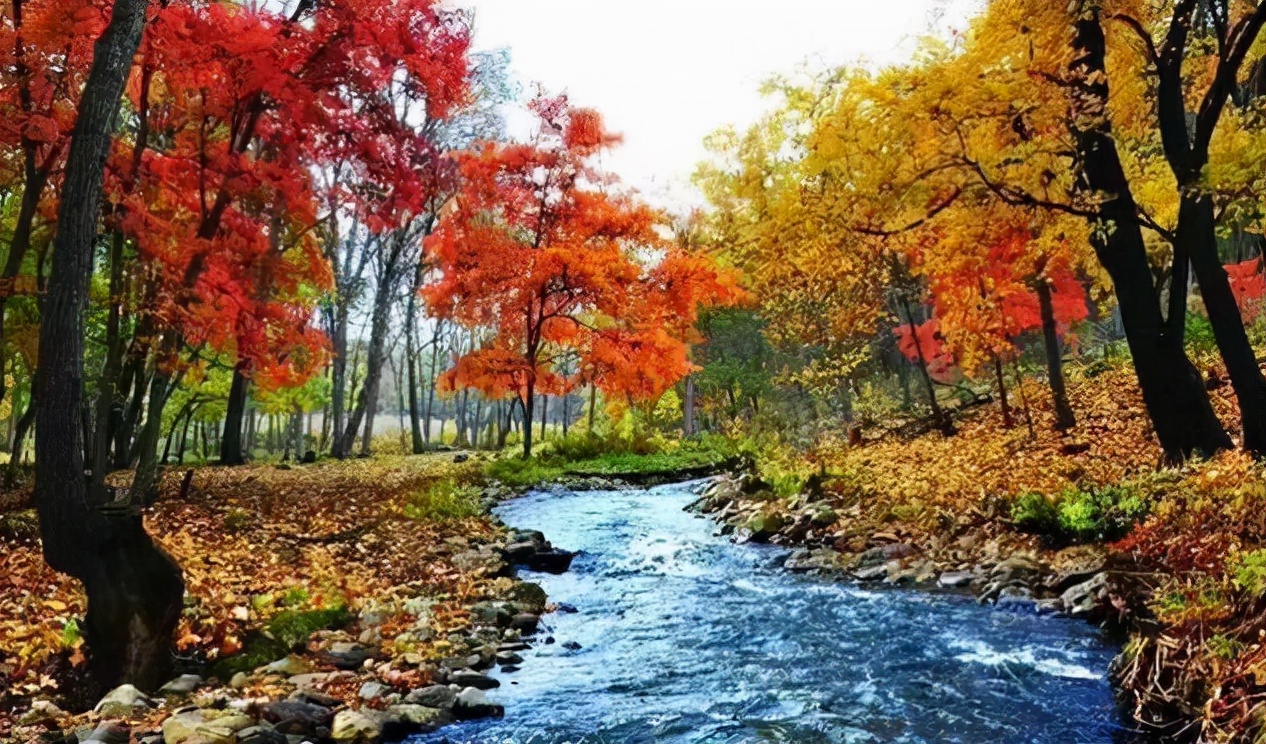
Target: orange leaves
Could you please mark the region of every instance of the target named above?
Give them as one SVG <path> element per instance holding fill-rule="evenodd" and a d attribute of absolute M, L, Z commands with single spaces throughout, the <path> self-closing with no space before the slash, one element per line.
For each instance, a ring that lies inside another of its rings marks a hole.
<path fill-rule="evenodd" d="M 532 144 L 485 143 L 458 156 L 461 190 L 446 207 L 436 230 L 426 241 L 426 251 L 440 270 L 423 291 L 434 314 L 489 333 L 485 346 L 460 358 L 442 381 L 445 388 L 475 388 L 490 396 L 562 391 L 583 380 L 612 391 L 641 398 L 657 396 L 689 371 L 685 350 L 701 305 L 737 303 L 743 296 L 735 273 L 720 270 L 708 259 L 666 244 L 658 233 L 659 215 L 633 196 L 613 191 L 592 166 L 592 156 L 617 140 L 605 131 L 598 113 L 569 106 L 565 97 L 540 97 L 531 105 L 542 121 Z"/>

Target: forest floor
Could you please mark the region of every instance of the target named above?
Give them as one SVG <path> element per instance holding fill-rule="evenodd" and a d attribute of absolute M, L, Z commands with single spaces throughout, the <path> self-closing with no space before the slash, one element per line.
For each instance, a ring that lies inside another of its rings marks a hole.
<path fill-rule="evenodd" d="M 224 708 L 224 699 L 265 701 L 283 698 L 299 689 L 358 707 L 378 707 L 438 680 L 446 658 L 482 652 L 472 613 L 478 603 L 532 595 L 521 610 L 543 611 L 544 597 L 517 589 L 497 550 L 509 537 L 487 514 L 481 463 L 447 454 L 294 465 L 261 464 L 235 468 L 196 467 L 189 492 L 179 497 L 184 470 L 168 473 L 156 506 L 145 517 L 150 532 L 183 568 L 188 593 L 176 637 L 184 670 L 207 678 L 188 692 L 119 710 L 86 711 L 100 694 L 83 694 L 84 645 L 78 627 L 86 605 L 78 583 L 45 567 L 40 554 L 37 523 L 31 510 L 0 513 L 0 547 L 5 569 L 0 576 L 0 666 L 6 685 L 0 696 L 0 740 L 25 740 L 73 728 L 89 728 L 106 719 L 128 719 L 135 741 L 160 728 L 175 705 L 190 702 L 241 714 L 245 709 Z M 313 724 L 330 728 L 332 717 L 319 714 Z"/>
<path fill-rule="evenodd" d="M 868 432 L 860 447 L 827 438 L 811 451 L 768 456 L 753 473 L 721 482 L 699 504 L 742 538 L 800 546 L 788 562 L 791 569 L 846 573 L 864 581 L 960 588 L 1013 611 L 1061 612 L 1108 624 L 1129 634 L 1113 672 L 1125 705 L 1140 723 L 1177 741 L 1258 741 L 1266 715 L 1266 468 L 1238 452 L 1175 468 L 1162 468 L 1137 386 L 1129 367 L 1100 364 L 1071 371 L 1070 394 L 1079 425 L 1067 433 L 1057 432 L 1045 388 L 1031 381 L 1025 393 L 1032 407 L 1032 431 L 1023 422 L 1007 427 L 996 404 L 959 411 L 955 436 L 904 427 Z M 1213 367 L 1206 370 L 1215 407 L 1224 422 L 1237 420 L 1235 401 L 1226 377 Z M 789 471 L 816 472 L 802 489 L 782 487 Z"/>

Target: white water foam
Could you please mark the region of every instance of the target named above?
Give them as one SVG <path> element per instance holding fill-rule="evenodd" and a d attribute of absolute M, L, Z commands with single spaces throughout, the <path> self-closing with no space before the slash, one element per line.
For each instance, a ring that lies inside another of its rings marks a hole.
<path fill-rule="evenodd" d="M 982 641 L 954 639 L 949 643 L 950 647 L 965 652 L 956 656 L 956 660 L 993 667 L 1009 665 L 1021 665 L 1049 675 L 1068 679 L 1101 680 L 1104 675 L 1081 665 L 1053 658 L 1039 658 L 1034 648 L 1027 648 L 1005 651 L 1000 651 Z"/>

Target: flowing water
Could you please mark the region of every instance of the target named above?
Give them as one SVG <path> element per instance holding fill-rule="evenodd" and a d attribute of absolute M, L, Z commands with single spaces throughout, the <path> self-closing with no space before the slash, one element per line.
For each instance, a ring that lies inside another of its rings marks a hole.
<path fill-rule="evenodd" d="M 781 742 L 944 742 L 1017 744 L 1133 741 L 1120 726 L 1105 673 L 1116 650 L 1086 623 L 992 609 L 961 596 L 863 588 L 844 582 L 790 574 L 779 568 L 785 551 L 768 546 L 736 545 L 716 535 L 714 523 L 682 511 L 694 497 L 689 483 L 638 491 L 540 492 L 506 503 L 497 512 L 510 527 L 542 530 L 557 547 L 581 551 L 569 573 L 559 576 L 525 574 L 545 587 L 551 601 L 573 605 L 577 612 L 546 615 L 535 645 L 517 672 L 496 674 L 502 685 L 488 696 L 506 706 L 505 719 L 452 726 L 414 742 L 538 744 Z"/>

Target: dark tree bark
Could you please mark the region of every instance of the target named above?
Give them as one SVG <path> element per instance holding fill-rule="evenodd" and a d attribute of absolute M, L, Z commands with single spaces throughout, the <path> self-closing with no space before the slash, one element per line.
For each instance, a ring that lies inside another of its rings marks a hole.
<path fill-rule="evenodd" d="M 5 488 L 11 488 L 15 484 L 18 470 L 21 466 L 21 462 L 25 445 L 30 429 L 34 422 L 37 409 L 36 401 L 33 396 L 27 407 L 17 422 L 12 445 L 10 461 L 6 469 L 4 481 Z"/>
<path fill-rule="evenodd" d="M 1014 426 L 1014 422 L 1006 388 L 1002 362 L 1001 358 L 996 353 L 994 356 L 994 364 L 996 383 L 998 388 L 1001 407 L 1003 418 L 1003 424 L 1006 428 L 1010 428 Z"/>
<path fill-rule="evenodd" d="M 1062 364 L 1062 349 L 1058 335 L 1051 288 L 1046 281 L 1038 281 L 1035 289 L 1038 296 L 1043 335 L 1049 387 L 1051 391 L 1054 410 L 1056 418 L 1055 429 L 1066 430 L 1074 427 L 1076 422 L 1074 413 L 1068 400 Z"/>
<path fill-rule="evenodd" d="M 179 566 L 146 534 L 139 512 L 127 504 L 109 503 L 106 489 L 90 489 L 86 479 L 82 428 L 84 315 L 98 225 L 104 167 L 122 92 L 142 35 L 147 0 L 116 0 L 109 25 L 95 46 L 93 62 L 80 102 L 66 166 L 51 271 L 43 304 L 39 355 L 35 501 L 39 515 L 44 556 L 51 568 L 82 580 L 88 599 L 85 633 L 93 676 L 98 685 L 108 686 L 124 680 L 150 690 L 164 682 L 171 667 L 172 636 L 180 612 L 184 586 Z"/>
<path fill-rule="evenodd" d="M 1075 5 L 1074 48 L 1077 56 L 1071 64 L 1070 121 L 1080 165 L 1079 187 L 1088 193 L 1101 195 L 1090 239 L 1099 260 L 1112 279 L 1145 405 L 1167 460 L 1181 461 L 1197 453 L 1208 454 L 1231 447 L 1231 440 L 1215 416 L 1200 375 L 1186 355 L 1181 337 L 1182 314 L 1161 318 L 1159 296 L 1153 283 L 1135 203 L 1113 139 L 1108 114 L 1109 87 L 1105 66 L 1105 40 L 1098 6 L 1082 0 Z"/>
<path fill-rule="evenodd" d="M 925 386 L 934 424 L 945 434 L 949 435 L 954 433 L 953 424 L 938 403 L 934 385 L 927 368 L 927 359 L 917 332 L 911 306 L 908 299 L 903 296 L 901 302 L 906 315 L 906 320 L 909 325 L 911 336 L 914 343 L 918 360 L 917 365 Z"/>
<path fill-rule="evenodd" d="M 247 362 L 239 361 L 235 367 L 230 389 L 224 426 L 224 436 L 221 444 L 220 455 L 221 463 L 225 465 L 241 465 L 245 463 L 245 457 L 243 443 L 243 422 L 247 404 L 249 383 L 246 373 Z"/>
<path fill-rule="evenodd" d="M 1225 271 L 1219 259 L 1215 205 L 1201 183 L 1201 174 L 1209 160 L 1209 144 L 1227 103 L 1237 89 L 1239 73 L 1266 20 L 1266 3 L 1262 3 L 1231 30 L 1218 46 L 1218 62 L 1214 76 L 1196 112 L 1188 112 L 1182 69 L 1193 27 L 1193 15 L 1204 12 L 1200 4 L 1189 0 L 1176 6 L 1165 42 L 1157 57 L 1157 118 L 1166 159 L 1177 181 L 1180 203 L 1177 226 L 1174 235 L 1174 277 L 1171 281 L 1171 292 L 1178 288 L 1180 268 L 1185 291 L 1187 262 L 1194 272 L 1221 356 L 1225 363 L 1240 407 L 1244 449 L 1258 457 L 1266 455 L 1266 379 L 1258 366 Z"/>

